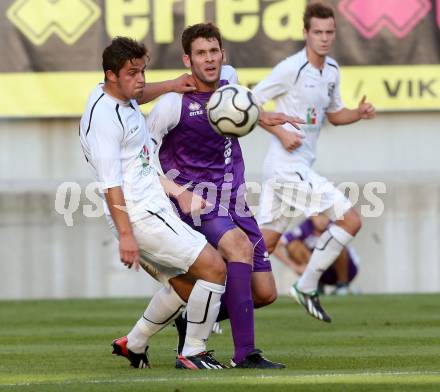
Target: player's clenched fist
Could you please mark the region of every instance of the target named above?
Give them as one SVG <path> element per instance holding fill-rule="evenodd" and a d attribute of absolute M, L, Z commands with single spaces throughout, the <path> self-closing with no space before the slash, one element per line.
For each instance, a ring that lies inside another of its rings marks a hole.
<path fill-rule="evenodd" d="M 296 131 L 292 132 L 291 132 L 284 130 L 284 132 L 280 133 L 279 137 L 281 142 L 283 146 L 287 151 L 291 152 L 296 149 L 302 145 L 302 140 L 305 136 L 301 133 Z"/>

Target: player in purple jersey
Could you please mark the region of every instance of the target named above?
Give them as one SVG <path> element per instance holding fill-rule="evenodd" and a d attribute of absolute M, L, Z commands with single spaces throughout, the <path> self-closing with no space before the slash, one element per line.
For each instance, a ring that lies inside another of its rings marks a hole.
<path fill-rule="evenodd" d="M 185 66 L 191 70 L 198 91 L 184 94 L 167 94 L 163 96 L 148 117 L 147 122 L 153 138 L 160 144 L 159 155 L 162 168 L 177 184 L 186 186 L 196 194 L 203 195 L 209 203 L 200 216 L 186 216 L 181 213 L 181 218 L 206 236 L 209 242 L 218 249 L 227 263 L 227 284 L 220 312 L 220 319 L 230 319 L 235 351 L 231 362 L 233 367 L 252 368 L 284 368 L 282 364 L 272 362 L 264 358 L 254 344 L 253 308 L 271 304 L 276 298 L 276 289 L 269 259 L 260 230 L 245 201 L 244 163 L 238 139 L 223 137 L 214 132 L 208 122 L 205 106 L 211 95 L 219 86 L 236 81 L 236 74 L 232 67 L 222 67 L 224 55 L 221 36 L 217 27 L 210 23 L 187 27 L 182 35 L 183 59 Z M 272 121 L 274 117 L 268 116 L 262 121 Z M 289 122 L 295 123 L 296 119 L 290 117 Z M 287 121 L 284 115 L 282 122 Z"/>
<path fill-rule="evenodd" d="M 299 225 L 285 232 L 280 239 L 274 251 L 275 256 L 298 275 L 302 275 L 310 259 L 312 253 L 321 234 L 328 228 L 330 221 L 326 215 L 322 214 L 317 214 L 305 220 Z M 340 254 L 331 266 L 324 271 L 319 281 L 319 285 L 322 290 L 324 285 L 336 286 L 333 293 L 342 295 L 349 293 L 349 283 L 357 276 L 359 259 L 353 248 L 348 245 L 342 249 Z"/>

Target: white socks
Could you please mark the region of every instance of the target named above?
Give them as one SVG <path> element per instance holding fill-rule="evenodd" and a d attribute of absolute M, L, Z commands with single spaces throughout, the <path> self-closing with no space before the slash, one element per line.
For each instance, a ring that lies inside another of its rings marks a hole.
<path fill-rule="evenodd" d="M 148 339 L 177 317 L 183 309 L 186 304 L 174 290 L 171 286 L 166 287 L 164 286 L 154 294 L 147 307 L 142 318 L 138 320 L 138 321 L 133 328 L 128 334 L 127 348 L 136 353 L 143 353 L 148 344 Z"/>
<path fill-rule="evenodd" d="M 318 282 L 324 271 L 329 268 L 340 254 L 343 249 L 354 237 L 340 227 L 333 224 L 320 236 L 305 271 L 298 282 L 298 289 L 306 293 L 308 293 L 317 290 Z"/>
<path fill-rule="evenodd" d="M 219 311 L 220 305 L 220 299 L 225 290 L 225 286 L 209 282 L 199 279 L 194 286 L 188 300 L 186 313 L 187 323 L 187 332 L 185 342 L 182 353 L 183 356 L 190 356 L 195 355 L 206 350 L 206 342 L 211 332 Z"/>
<path fill-rule="evenodd" d="M 187 356 L 195 355 L 206 350 L 206 342 L 209 336 L 218 314 L 220 306 L 220 299 L 225 290 L 225 286 L 212 283 L 199 279 L 194 286 L 191 293 L 187 304 L 181 299 L 171 286 L 163 287 L 155 293 L 143 315 L 128 334 L 127 348 L 136 353 L 143 353 L 148 344 L 149 338 L 166 326 L 179 315 L 185 305 L 187 305 L 186 316 L 188 324 L 187 327 L 187 333 L 182 355 Z"/>

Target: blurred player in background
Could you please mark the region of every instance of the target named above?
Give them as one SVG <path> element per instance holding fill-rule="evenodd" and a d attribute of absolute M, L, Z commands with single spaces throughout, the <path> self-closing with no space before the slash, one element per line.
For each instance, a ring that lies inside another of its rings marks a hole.
<path fill-rule="evenodd" d="M 276 257 L 297 274 L 301 276 L 304 272 L 310 260 L 311 255 L 316 246 L 317 241 L 324 231 L 328 228 L 330 221 L 326 215 L 322 214 L 317 214 L 305 220 L 299 225 L 283 233 L 273 253 Z M 320 293 L 324 293 L 324 285 L 335 286 L 331 294 L 341 295 L 345 295 L 350 293 L 349 285 L 357 274 L 358 270 L 359 258 L 352 247 L 349 245 L 342 249 L 340 254 L 329 268 L 328 267 L 319 280 L 318 288 Z"/>
<path fill-rule="evenodd" d="M 261 105 L 274 98 L 278 111 L 307 119 L 307 124 L 301 127 L 302 132 L 298 132 L 289 125 L 265 128 L 274 135 L 264 163 L 263 172 L 263 190 L 260 200 L 258 219 L 268 250 L 273 251 L 280 237 L 290 224 L 291 209 L 302 211 L 307 216 L 323 212 L 334 222 L 319 238 L 308 265 L 298 282 L 292 286 L 291 292 L 310 314 L 320 320 L 330 322 L 331 320 L 321 306 L 317 289 L 319 280 L 324 271 L 329 267 L 361 228 L 361 218 L 347 198 L 326 179 L 314 172 L 311 167 L 315 160 L 316 144 L 325 117 L 334 125 L 350 124 L 363 119 L 369 119 L 375 117 L 375 109 L 363 96 L 356 109 L 346 109 L 341 100 L 339 89 L 339 66 L 328 54 L 335 39 L 336 27 L 333 9 L 319 2 L 313 2 L 307 6 L 304 15 L 304 26 L 305 48 L 299 52 L 279 63 L 268 76 L 253 89 Z"/>
<path fill-rule="evenodd" d="M 147 352 L 149 338 L 175 318 L 185 306 L 188 319 L 195 321 L 189 325 L 182 354 L 178 358 L 179 367 L 194 369 L 220 369 L 224 367 L 206 350 L 206 342 L 219 311 L 221 296 L 224 292 L 224 286 L 226 269 L 220 255 L 201 234 L 193 230 L 179 219 L 174 212 L 164 189 L 176 198 L 183 211 L 196 205 L 192 193 L 178 188 L 164 177 L 160 178 L 152 163 L 153 146 L 136 98 L 142 99 L 145 83 L 144 74 L 148 57 L 146 46 L 128 38 L 118 37 L 102 53 L 105 84 L 99 84 L 90 95 L 80 123 L 80 139 L 84 154 L 97 179 L 102 185 L 105 201 L 104 205 L 107 219 L 119 242 L 120 259 L 125 265 L 139 267 L 140 263 L 154 278 L 163 283 L 163 287 L 155 293 L 143 315 L 128 335 L 113 342 L 114 353 L 126 357 L 134 368 L 149 367 Z M 156 88 L 156 93 L 165 88 L 159 84 Z M 199 208 L 205 203 L 200 199 Z M 182 291 L 181 286 L 188 288 Z"/>
<path fill-rule="evenodd" d="M 219 136 L 209 125 L 205 106 L 213 92 L 219 87 L 228 83 L 237 83 L 236 71 L 230 66 L 222 66 L 224 55 L 221 36 L 217 27 L 210 23 L 203 23 L 186 28 L 182 35 L 183 60 L 186 67 L 190 68 L 198 90 L 184 95 L 174 93 L 163 95 L 146 120 L 153 138 L 159 145 L 159 156 L 161 165 L 165 173 L 174 173 L 173 180 L 181 185 L 188 185 L 190 189 L 203 189 L 203 194 L 212 205 L 197 218 L 201 221 L 196 223 L 192 216 L 180 215 L 186 222 L 205 235 L 209 242 L 218 249 L 227 263 L 227 280 L 226 291 L 223 297 L 219 320 L 230 318 L 235 351 L 231 362 L 233 367 L 246 368 L 281 368 L 285 365 L 266 360 L 254 344 L 254 301 L 256 307 L 267 305 L 276 300 L 276 289 L 269 259 L 260 230 L 245 201 L 244 166 L 242 154 L 238 140 Z M 259 121 L 283 123 L 288 119 L 285 115 L 266 116 Z M 212 184 L 213 190 L 205 188 L 206 183 Z"/>

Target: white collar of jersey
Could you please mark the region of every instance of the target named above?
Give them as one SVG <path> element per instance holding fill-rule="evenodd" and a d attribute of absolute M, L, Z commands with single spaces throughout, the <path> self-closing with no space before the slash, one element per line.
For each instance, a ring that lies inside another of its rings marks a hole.
<path fill-rule="evenodd" d="M 312 68 L 319 72 L 324 70 L 328 65 L 327 63 L 328 61 L 328 56 L 325 56 L 323 65 L 321 69 L 314 66 L 309 60 L 307 56 L 307 51 L 305 46 L 301 51 L 302 55 L 304 59 L 304 63 L 307 62 L 310 66 Z"/>
<path fill-rule="evenodd" d="M 103 93 L 112 100 L 119 104 L 120 106 L 124 106 L 126 107 L 130 106 L 131 102 L 131 100 L 125 101 L 119 99 L 107 93 L 104 89 L 104 84 L 102 84 L 101 87 Z"/>

